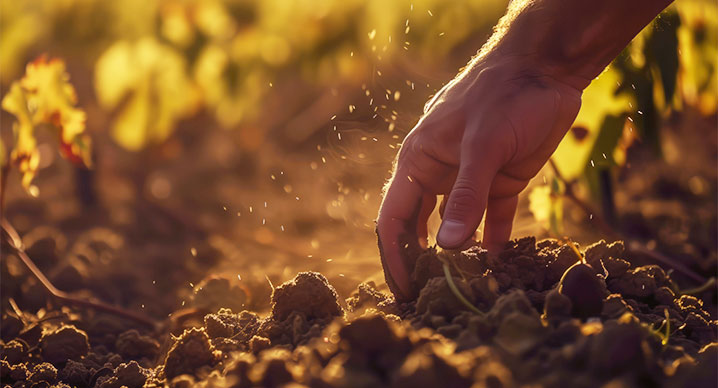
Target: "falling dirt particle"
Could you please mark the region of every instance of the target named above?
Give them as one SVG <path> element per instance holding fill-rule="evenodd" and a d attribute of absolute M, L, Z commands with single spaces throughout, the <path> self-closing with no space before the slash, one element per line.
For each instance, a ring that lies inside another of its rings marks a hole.
<path fill-rule="evenodd" d="M 427 10 L 427 11 L 429 15 L 429 16 L 433 16 L 433 12 L 432 14 L 431 10 Z"/>
<path fill-rule="evenodd" d="M 395 91 L 394 96 L 393 96 L 395 101 L 399 101 L 400 97 L 400 91 Z"/>
<path fill-rule="evenodd" d="M 376 34 L 376 29 L 374 29 L 368 33 L 368 36 L 370 40 L 373 40 L 375 38 Z"/>
<path fill-rule="evenodd" d="M 197 249 L 194 247 L 193 246 L 190 250 L 190 252 L 193 257 L 197 257 Z"/>

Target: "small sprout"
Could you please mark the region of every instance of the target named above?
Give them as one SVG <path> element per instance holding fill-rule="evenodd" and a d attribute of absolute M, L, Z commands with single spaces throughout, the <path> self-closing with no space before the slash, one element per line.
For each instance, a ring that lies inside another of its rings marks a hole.
<path fill-rule="evenodd" d="M 452 292 L 457 298 L 460 302 L 473 312 L 479 315 L 484 315 L 484 313 L 476 307 L 463 296 L 458 288 L 454 282 L 450 272 L 449 265 L 445 262 L 443 265 L 443 269 L 446 280 L 449 287 Z"/>

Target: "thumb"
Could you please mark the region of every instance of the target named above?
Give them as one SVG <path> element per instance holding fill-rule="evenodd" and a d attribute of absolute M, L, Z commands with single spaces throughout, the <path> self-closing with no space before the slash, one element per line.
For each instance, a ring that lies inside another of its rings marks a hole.
<path fill-rule="evenodd" d="M 469 162 L 461 165 L 456 179 L 445 206 L 441 225 L 437 234 L 437 242 L 443 249 L 455 249 L 460 247 L 475 233 L 482 219 L 486 206 L 492 176 L 488 172 L 486 166 L 479 165 Z"/>

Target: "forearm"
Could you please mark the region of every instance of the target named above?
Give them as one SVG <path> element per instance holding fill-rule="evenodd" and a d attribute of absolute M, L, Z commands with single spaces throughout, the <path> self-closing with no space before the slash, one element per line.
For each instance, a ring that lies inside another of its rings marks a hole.
<path fill-rule="evenodd" d="M 517 57 L 541 67 L 540 70 L 581 90 L 605 68 L 638 33 L 666 7 L 670 4 L 671 0 L 515 0 L 510 5 L 506 15 L 500 21 L 493 36 L 482 49 L 474 62 L 480 62 L 485 58 L 493 56 L 510 57 Z"/>

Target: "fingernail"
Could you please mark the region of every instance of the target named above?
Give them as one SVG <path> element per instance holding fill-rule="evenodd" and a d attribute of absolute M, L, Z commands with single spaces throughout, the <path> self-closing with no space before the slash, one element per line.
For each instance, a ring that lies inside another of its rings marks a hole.
<path fill-rule="evenodd" d="M 444 220 L 441 225 L 437 235 L 437 240 L 439 244 L 443 247 L 449 247 L 451 248 L 459 246 L 463 242 L 463 238 L 465 227 L 463 223 L 455 221 L 449 220 Z"/>

